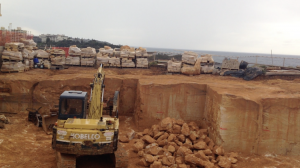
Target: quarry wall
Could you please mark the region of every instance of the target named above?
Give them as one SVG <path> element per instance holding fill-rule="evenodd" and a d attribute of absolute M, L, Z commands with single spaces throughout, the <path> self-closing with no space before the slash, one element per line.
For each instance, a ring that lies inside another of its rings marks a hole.
<path fill-rule="evenodd" d="M 188 121 L 194 121 L 199 124 L 202 128 L 207 128 L 210 136 L 218 145 L 222 145 L 226 151 L 238 151 L 248 153 L 262 154 L 269 153 L 287 155 L 300 155 L 300 97 L 275 97 L 269 96 L 259 99 L 255 99 L 228 91 L 227 92 L 221 91 L 220 86 L 213 83 L 182 81 L 166 83 L 159 82 L 159 80 L 140 79 L 136 77 L 125 78 L 121 77 L 106 77 L 105 84 L 106 85 L 104 98 L 107 99 L 113 96 L 116 90 L 120 91 L 120 115 L 134 116 L 133 117 L 139 131 L 158 123 L 167 116 Z M 90 89 L 89 84 L 93 79 L 85 77 L 75 77 L 70 79 L 22 80 L 0 80 L 0 111 L 12 112 L 25 111 L 27 107 L 32 107 L 37 108 L 42 105 L 41 113 L 47 113 L 51 107 L 58 103 L 59 96 L 65 90 L 78 90 L 87 91 L 90 95 Z"/>

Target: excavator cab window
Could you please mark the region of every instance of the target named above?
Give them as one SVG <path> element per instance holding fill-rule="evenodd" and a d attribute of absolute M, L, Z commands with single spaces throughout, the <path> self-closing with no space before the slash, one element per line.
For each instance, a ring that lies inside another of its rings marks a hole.
<path fill-rule="evenodd" d="M 69 118 L 86 118 L 86 106 L 87 96 L 87 92 L 77 91 L 72 90 L 70 91 L 65 91 L 60 95 L 59 102 L 59 110 L 58 119 L 62 120 L 66 120 Z"/>

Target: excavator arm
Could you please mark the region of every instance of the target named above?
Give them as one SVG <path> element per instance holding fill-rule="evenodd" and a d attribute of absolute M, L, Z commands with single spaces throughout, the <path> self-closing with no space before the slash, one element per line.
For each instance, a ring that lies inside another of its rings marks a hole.
<path fill-rule="evenodd" d="M 94 75 L 95 77 L 93 81 L 94 82 L 90 84 L 91 88 L 91 92 L 89 109 L 89 113 L 88 118 L 91 119 L 98 119 L 102 120 L 103 106 L 103 100 L 104 92 L 105 84 L 104 86 L 105 73 L 104 75 L 102 64 L 101 65 L 98 69 L 96 74 Z"/>

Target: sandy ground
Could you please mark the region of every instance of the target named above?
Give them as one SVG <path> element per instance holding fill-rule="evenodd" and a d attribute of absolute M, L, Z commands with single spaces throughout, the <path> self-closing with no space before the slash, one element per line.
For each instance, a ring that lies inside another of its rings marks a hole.
<path fill-rule="evenodd" d="M 27 121 L 27 111 L 22 111 L 17 114 L 8 116 L 12 124 L 7 124 L 5 129 L 0 129 L 0 168 L 10 168 L 36 167 L 55 168 L 56 164 L 54 151 L 51 147 L 51 135 L 46 135 L 41 128 L 37 128 L 31 123 Z M 295 79 L 283 80 L 276 78 L 269 79 L 261 78 L 249 82 L 241 79 L 230 77 L 225 77 L 209 75 L 192 76 L 174 75 L 164 75 L 160 70 L 140 69 L 106 69 L 105 72 L 107 76 L 119 76 L 138 77 L 151 80 L 158 80 L 162 83 L 170 83 L 177 80 L 195 82 L 205 80 L 211 83 L 232 84 L 233 87 L 239 87 L 249 91 L 254 90 L 262 94 L 266 89 L 268 94 L 276 96 L 278 95 L 295 96 L 300 94 L 300 90 L 299 85 L 300 79 Z M 238 163 L 233 167 L 258 168 L 285 168 L 300 167 L 300 156 L 293 157 L 281 156 L 270 154 L 262 156 L 239 153 Z M 0 74 L 0 78 L 16 79 L 22 79 L 33 80 L 37 79 L 41 80 L 51 78 L 67 78 L 71 75 L 75 75 L 79 77 L 89 77 L 97 71 L 92 68 L 84 68 L 70 67 L 69 69 L 60 71 L 42 70 L 34 70 L 24 73 Z M 112 167 L 109 156 L 85 156 L 77 158 L 77 167 L 81 168 L 86 167 L 103 167 L 107 168 Z M 120 117 L 120 135 L 125 135 L 130 129 L 137 130 L 131 117 Z M 137 167 L 138 157 L 131 149 L 133 142 L 121 145 L 130 153 L 129 168 Z M 250 98 L 255 93 L 249 93 Z M 229 89 L 224 87 L 224 90 Z M 240 92 L 238 89 L 236 92 Z"/>
<path fill-rule="evenodd" d="M 51 135 L 46 135 L 41 128 L 35 126 L 26 120 L 27 112 L 21 112 L 18 114 L 8 116 L 12 124 L 6 124 L 4 129 L 0 129 L 0 168 L 23 168 L 32 167 L 56 168 L 55 153 L 51 146 Z M 250 155 L 239 153 L 238 163 L 233 167 L 244 168 L 293 168 L 300 167 L 300 156 L 294 157 L 288 157 L 269 154 L 262 156 L 254 155 Z M 93 168 L 107 168 L 114 167 L 108 155 L 103 156 L 83 156 L 77 158 L 77 167 L 82 168 L 86 167 Z M 129 143 L 124 143 L 120 144 L 129 152 L 129 168 L 140 168 L 136 164 L 140 158 L 132 150 L 133 140 Z M 120 119 L 120 135 L 124 135 L 132 129 L 136 130 L 132 117 L 122 117 Z"/>

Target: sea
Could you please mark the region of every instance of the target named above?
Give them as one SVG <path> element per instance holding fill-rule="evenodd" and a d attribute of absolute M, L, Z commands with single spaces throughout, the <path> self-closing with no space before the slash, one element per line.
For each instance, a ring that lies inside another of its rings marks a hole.
<path fill-rule="evenodd" d="M 255 53 L 234 52 L 216 51 L 197 50 L 183 49 L 178 49 L 160 48 L 156 48 L 146 47 L 148 52 L 153 52 L 162 53 L 167 55 L 172 56 L 180 54 L 183 54 L 184 51 L 192 51 L 198 53 L 200 57 L 200 55 L 208 54 L 212 55 L 213 58 L 215 62 L 220 63 L 226 58 L 229 59 L 237 59 L 240 61 L 245 61 L 251 64 L 273 65 L 274 66 L 293 67 L 300 66 L 300 55 L 295 55 L 273 54 L 269 53 L 271 54 Z"/>

